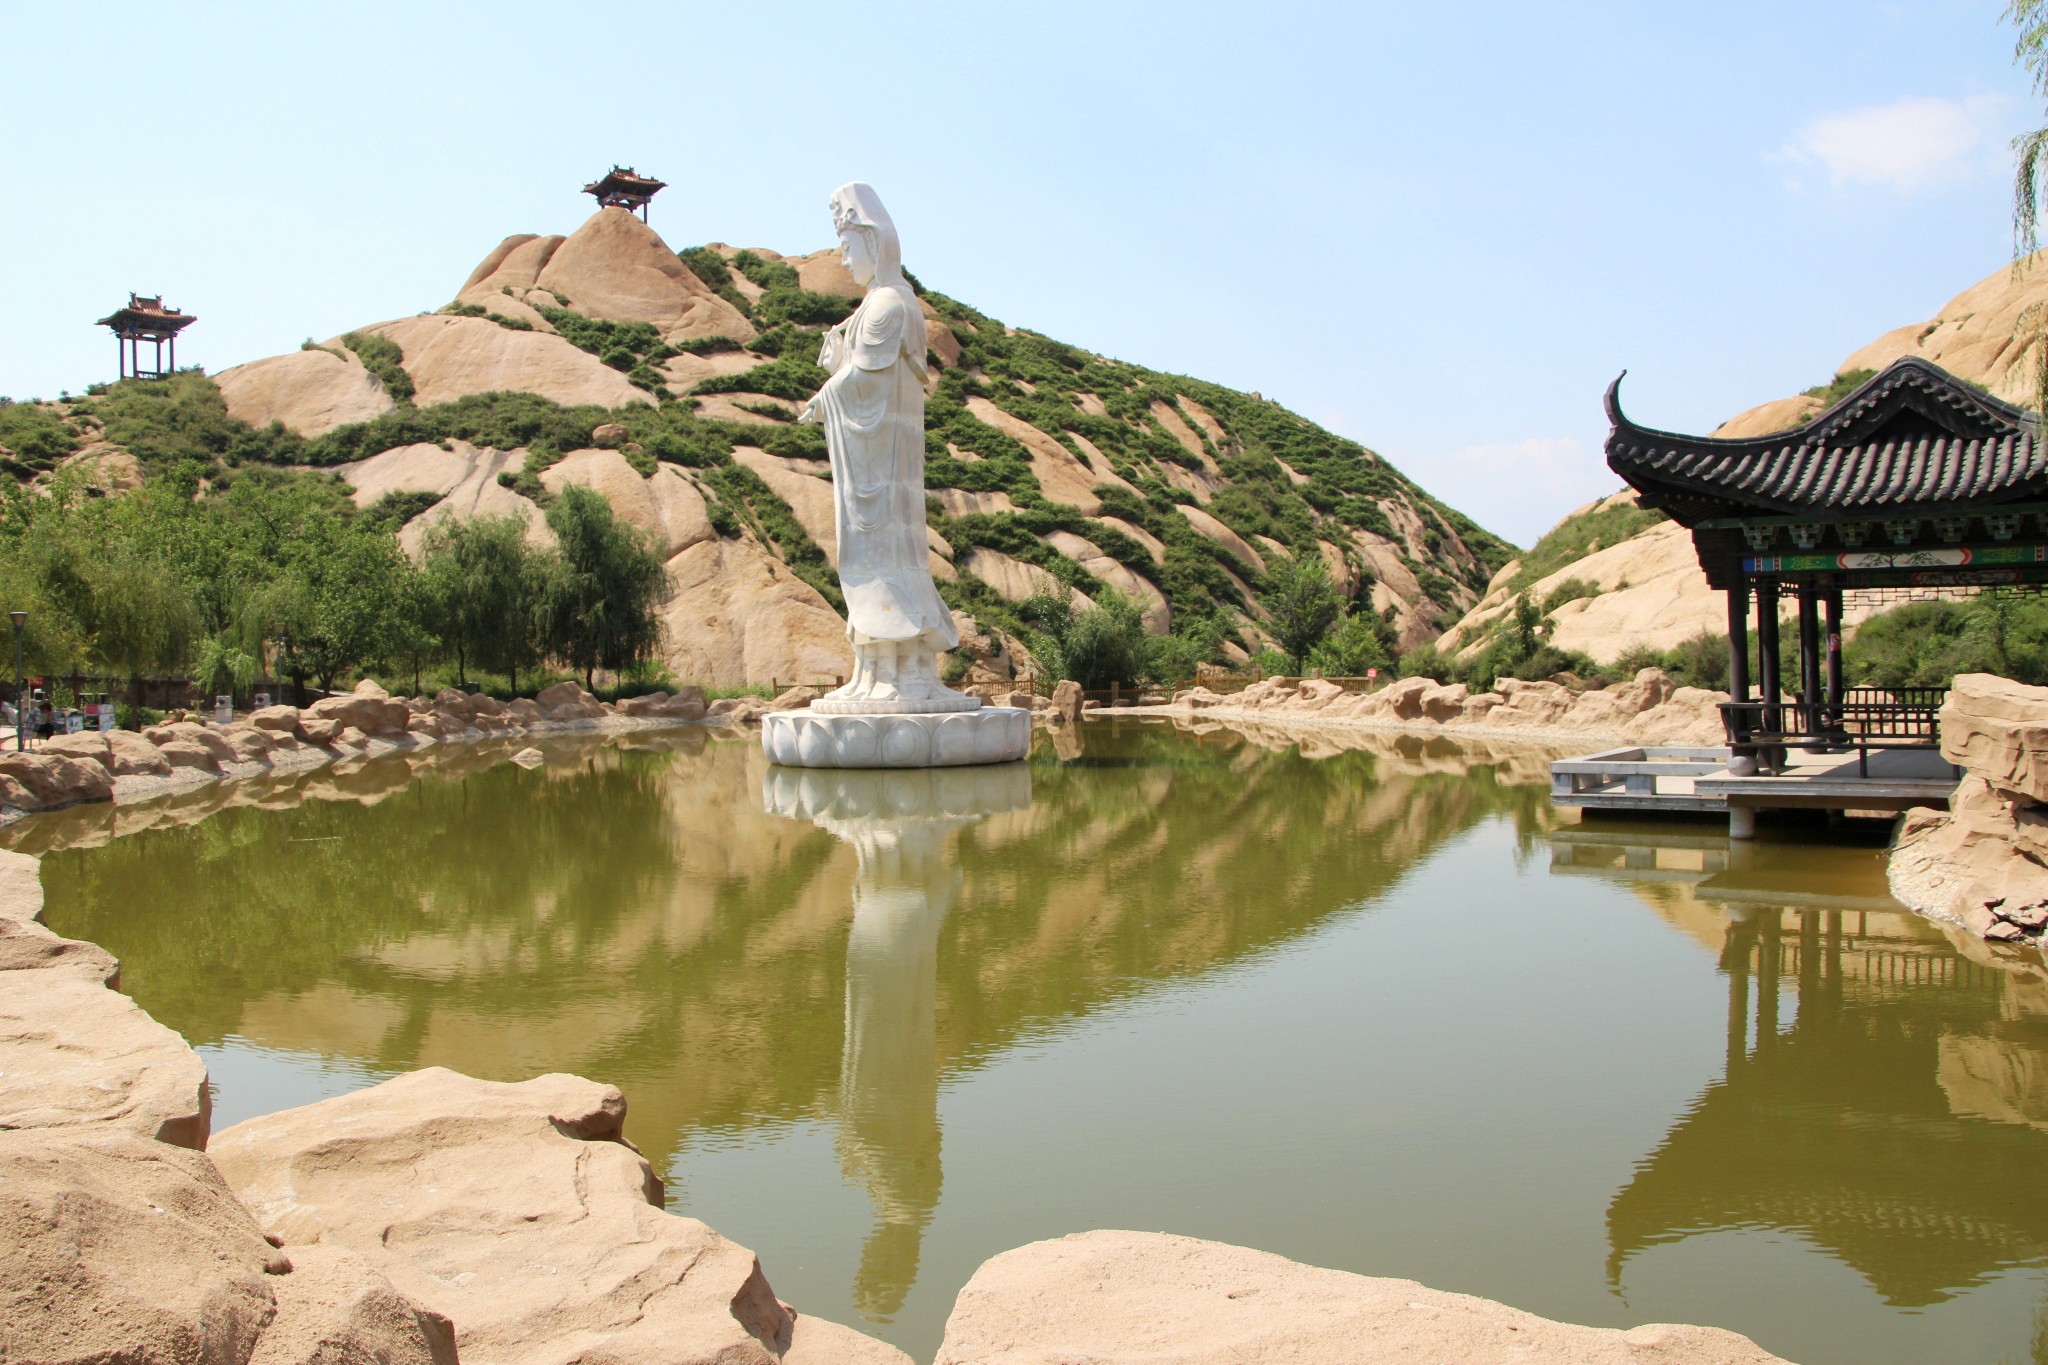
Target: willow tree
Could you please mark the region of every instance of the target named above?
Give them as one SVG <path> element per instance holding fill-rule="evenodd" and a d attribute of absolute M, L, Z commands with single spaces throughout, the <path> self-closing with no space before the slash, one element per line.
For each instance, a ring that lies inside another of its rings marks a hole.
<path fill-rule="evenodd" d="M 596 668 L 623 671 L 653 656 L 660 640 L 660 608 L 668 593 L 663 561 L 632 525 L 618 520 L 601 494 L 572 484 L 562 489 L 544 515 L 558 542 L 558 554 L 540 603 L 541 633 L 550 654 L 584 676 L 586 687 L 593 687 Z"/>
<path fill-rule="evenodd" d="M 2016 158 L 2013 191 L 2013 251 L 2015 275 L 2025 270 L 2039 247 L 2039 222 L 2044 176 L 2048 176 L 2048 125 L 2016 136 L 2012 142 Z M 2048 102 L 2048 0 L 2011 0 L 2003 17 L 2018 29 L 2014 52 L 2015 61 L 2026 70 L 2035 93 Z M 2038 303 L 2023 309 L 2015 328 L 2031 346 L 2034 387 L 2034 407 L 2037 412 L 2048 412 L 2048 309 Z"/>

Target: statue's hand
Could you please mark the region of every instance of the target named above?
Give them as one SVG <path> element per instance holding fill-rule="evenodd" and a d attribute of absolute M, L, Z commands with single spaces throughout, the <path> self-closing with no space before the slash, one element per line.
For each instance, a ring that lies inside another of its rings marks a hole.
<path fill-rule="evenodd" d="M 822 415 L 818 410 L 816 399 L 814 398 L 805 404 L 797 419 L 799 424 L 822 424 Z"/>

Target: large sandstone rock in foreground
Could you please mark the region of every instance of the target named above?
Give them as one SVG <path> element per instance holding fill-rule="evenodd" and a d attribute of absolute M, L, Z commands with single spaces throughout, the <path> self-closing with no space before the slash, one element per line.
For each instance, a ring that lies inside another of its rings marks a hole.
<path fill-rule="evenodd" d="M 617 1089 L 570 1076 L 550 1075 L 517 1084 L 488 1083 L 435 1067 L 318 1104 L 254 1119 L 218 1134 L 209 1151 L 236 1193 L 287 1250 L 307 1244 L 349 1250 L 408 1299 L 453 1321 L 463 1360 L 527 1365 L 604 1361 L 608 1365 L 742 1365 L 807 1360 L 902 1365 L 901 1353 L 843 1327 L 796 1314 L 776 1299 L 752 1254 L 696 1221 L 663 1212 L 659 1180 L 621 1134 L 626 1104 Z"/>
<path fill-rule="evenodd" d="M 130 999 L 102 983 L 111 976 L 112 962 L 86 945 L 72 945 L 34 924 L 10 923 L 5 947 L 20 969 L 0 971 L 0 1130 L 117 1129 L 170 1144 L 203 1150 L 211 1124 L 206 1067 L 177 1034 L 154 1020 Z"/>
<path fill-rule="evenodd" d="M 1917 808 L 1903 820 L 1888 866 L 1892 893 L 1916 910 L 1996 941 L 2040 940 L 2048 926 L 2048 690 L 1985 674 L 1959 675 L 1940 714 L 1942 756 L 1967 770 L 1945 813 Z"/>
<path fill-rule="evenodd" d="M 1097 1231 L 1029 1245 L 986 1261 L 961 1292 L 948 1323 L 937 1365 L 1289 1365 L 1371 1365 L 1375 1362 L 1457 1362 L 1461 1365 L 1565 1365 L 1638 1365 L 1646 1360 L 1678 1365 L 1764 1365 L 1779 1360 L 1742 1336 L 1715 1328 L 1655 1325 L 1620 1331 L 1561 1324 L 1480 1298 L 1434 1291 L 1412 1281 L 1374 1278 L 1303 1265 L 1269 1253 L 1167 1234 Z"/>
<path fill-rule="evenodd" d="M 282 1269 L 282 1263 L 203 1154 L 110 1129 L 55 1137 L 46 1133 L 0 1133 L 0 1360 L 11 1362 L 120 1362 L 124 1365 L 243 1365 L 276 1312 L 267 1269 Z"/>

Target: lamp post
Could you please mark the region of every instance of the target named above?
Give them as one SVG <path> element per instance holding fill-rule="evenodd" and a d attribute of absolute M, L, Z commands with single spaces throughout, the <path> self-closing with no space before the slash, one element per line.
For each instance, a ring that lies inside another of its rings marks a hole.
<path fill-rule="evenodd" d="M 13 627 L 16 652 L 16 728 L 17 752 L 24 750 L 24 729 L 23 692 L 25 684 L 23 665 L 23 632 L 28 612 L 16 610 L 9 613 Z"/>

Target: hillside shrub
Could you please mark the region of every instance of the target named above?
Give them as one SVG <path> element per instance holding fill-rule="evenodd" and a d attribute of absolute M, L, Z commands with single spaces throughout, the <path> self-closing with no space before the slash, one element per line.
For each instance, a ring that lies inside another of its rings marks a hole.
<path fill-rule="evenodd" d="M 733 285 L 730 271 L 724 258 L 717 251 L 705 246 L 698 246 L 679 251 L 677 256 L 692 273 L 744 316 L 752 317 L 754 307 Z"/>
<path fill-rule="evenodd" d="M 695 385 L 691 392 L 699 394 L 746 392 L 800 402 L 809 400 L 831 376 L 817 365 L 792 357 L 786 356 L 736 374 L 709 377 Z"/>
<path fill-rule="evenodd" d="M 0 468 L 20 479 L 25 479 L 54 468 L 77 449 L 79 444 L 66 425 L 53 411 L 40 405 L 0 399 L 0 451 L 4 451 L 4 459 L 0 459 Z"/>
<path fill-rule="evenodd" d="M 350 331 L 341 338 L 343 344 L 357 355 L 366 369 L 376 376 L 393 402 L 403 405 L 411 404 L 415 391 L 413 381 L 403 367 L 403 351 L 397 343 L 381 335 Z"/>

